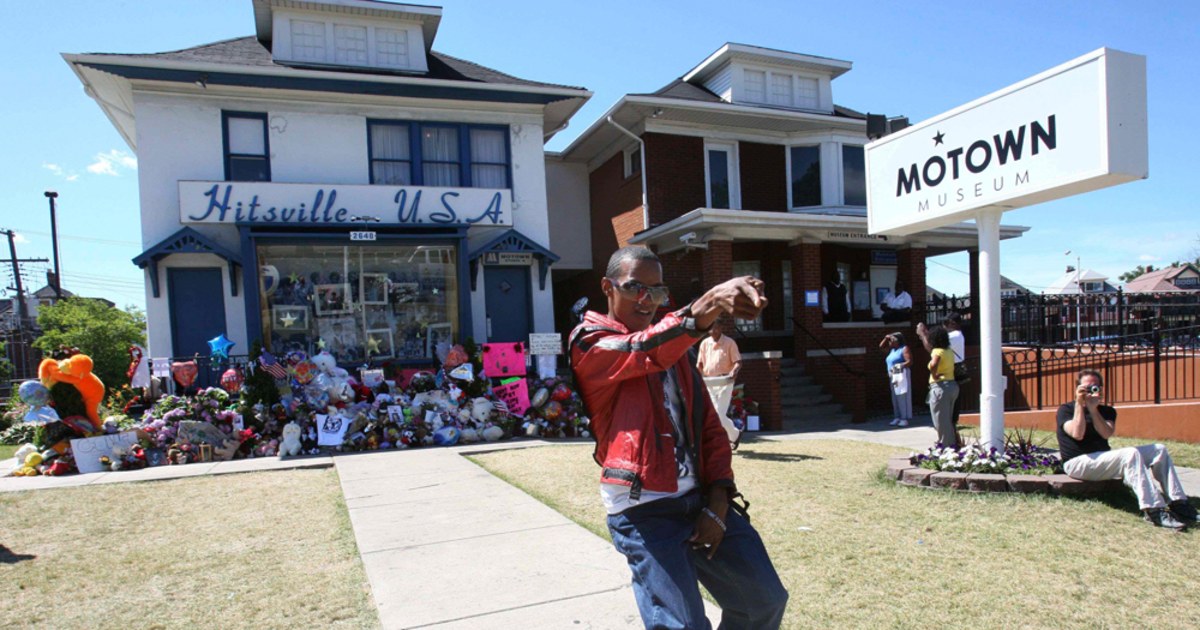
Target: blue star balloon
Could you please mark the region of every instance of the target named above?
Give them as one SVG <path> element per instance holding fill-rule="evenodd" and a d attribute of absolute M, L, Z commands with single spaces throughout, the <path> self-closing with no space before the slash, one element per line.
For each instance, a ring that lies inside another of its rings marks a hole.
<path fill-rule="evenodd" d="M 223 333 L 208 341 L 210 348 L 210 357 L 214 359 L 229 359 L 228 350 L 236 344 L 231 341 Z"/>

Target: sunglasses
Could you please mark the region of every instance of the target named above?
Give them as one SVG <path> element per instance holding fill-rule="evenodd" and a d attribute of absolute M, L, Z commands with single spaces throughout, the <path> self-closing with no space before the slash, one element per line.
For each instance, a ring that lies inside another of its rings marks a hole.
<path fill-rule="evenodd" d="M 648 286 L 635 280 L 629 280 L 623 283 L 618 284 L 615 279 L 609 278 L 613 282 L 613 286 L 625 296 L 639 302 L 649 298 L 651 302 L 657 305 L 661 305 L 667 303 L 669 296 L 669 287 L 664 285 L 654 286 Z"/>

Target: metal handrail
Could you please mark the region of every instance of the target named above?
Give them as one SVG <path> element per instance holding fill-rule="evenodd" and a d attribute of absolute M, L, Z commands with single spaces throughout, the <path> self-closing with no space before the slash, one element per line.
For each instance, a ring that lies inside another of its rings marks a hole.
<path fill-rule="evenodd" d="M 859 377 L 865 377 L 863 373 L 850 367 L 840 356 L 835 354 L 827 347 L 793 315 L 790 318 L 795 326 L 801 330 L 827 354 L 846 370 L 849 374 Z"/>

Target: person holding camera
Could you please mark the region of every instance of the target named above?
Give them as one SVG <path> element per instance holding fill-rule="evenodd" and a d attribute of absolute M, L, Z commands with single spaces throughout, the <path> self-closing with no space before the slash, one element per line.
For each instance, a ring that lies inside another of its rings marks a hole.
<path fill-rule="evenodd" d="M 894 418 L 888 425 L 902 427 L 907 427 L 912 418 L 912 387 L 910 367 L 912 363 L 912 354 L 906 343 L 903 333 L 895 332 L 884 337 L 880 344 L 880 348 L 888 350 L 885 362 L 888 372 Z"/>
<path fill-rule="evenodd" d="M 1108 442 L 1115 430 L 1117 412 L 1113 407 L 1103 404 L 1103 382 L 1099 371 L 1086 369 L 1079 372 L 1076 379 L 1075 401 L 1060 405 L 1057 414 L 1057 436 L 1064 472 L 1072 478 L 1083 480 L 1102 480 L 1120 478 L 1135 494 L 1145 519 L 1156 526 L 1179 530 L 1197 519 L 1197 511 L 1190 503 L 1183 489 L 1169 453 L 1161 443 L 1112 450 Z"/>
<path fill-rule="evenodd" d="M 938 442 L 944 446 L 954 448 L 959 447 L 956 428 L 953 418 L 953 409 L 959 393 L 959 386 L 955 378 L 953 353 L 951 349 L 949 335 L 945 327 L 939 325 L 929 330 L 922 321 L 915 329 L 925 348 L 930 354 L 930 361 L 927 367 L 930 374 L 929 387 L 926 401 L 930 409 L 933 424 L 937 432 Z"/>

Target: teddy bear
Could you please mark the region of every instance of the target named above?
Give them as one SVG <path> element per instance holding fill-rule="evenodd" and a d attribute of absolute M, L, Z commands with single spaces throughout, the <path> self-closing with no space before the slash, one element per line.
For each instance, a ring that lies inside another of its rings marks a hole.
<path fill-rule="evenodd" d="M 92 373 L 94 365 L 91 357 L 81 354 L 76 354 L 62 360 L 44 359 L 39 366 L 39 379 L 48 388 L 59 382 L 70 384 L 77 389 L 83 400 L 87 416 L 92 422 L 93 427 L 101 426 L 98 409 L 105 392 L 104 385 L 100 379 Z"/>
<path fill-rule="evenodd" d="M 282 433 L 282 442 L 279 448 L 279 457 L 294 456 L 300 455 L 302 451 L 301 438 L 302 430 L 299 424 L 293 421 L 284 426 Z"/>

